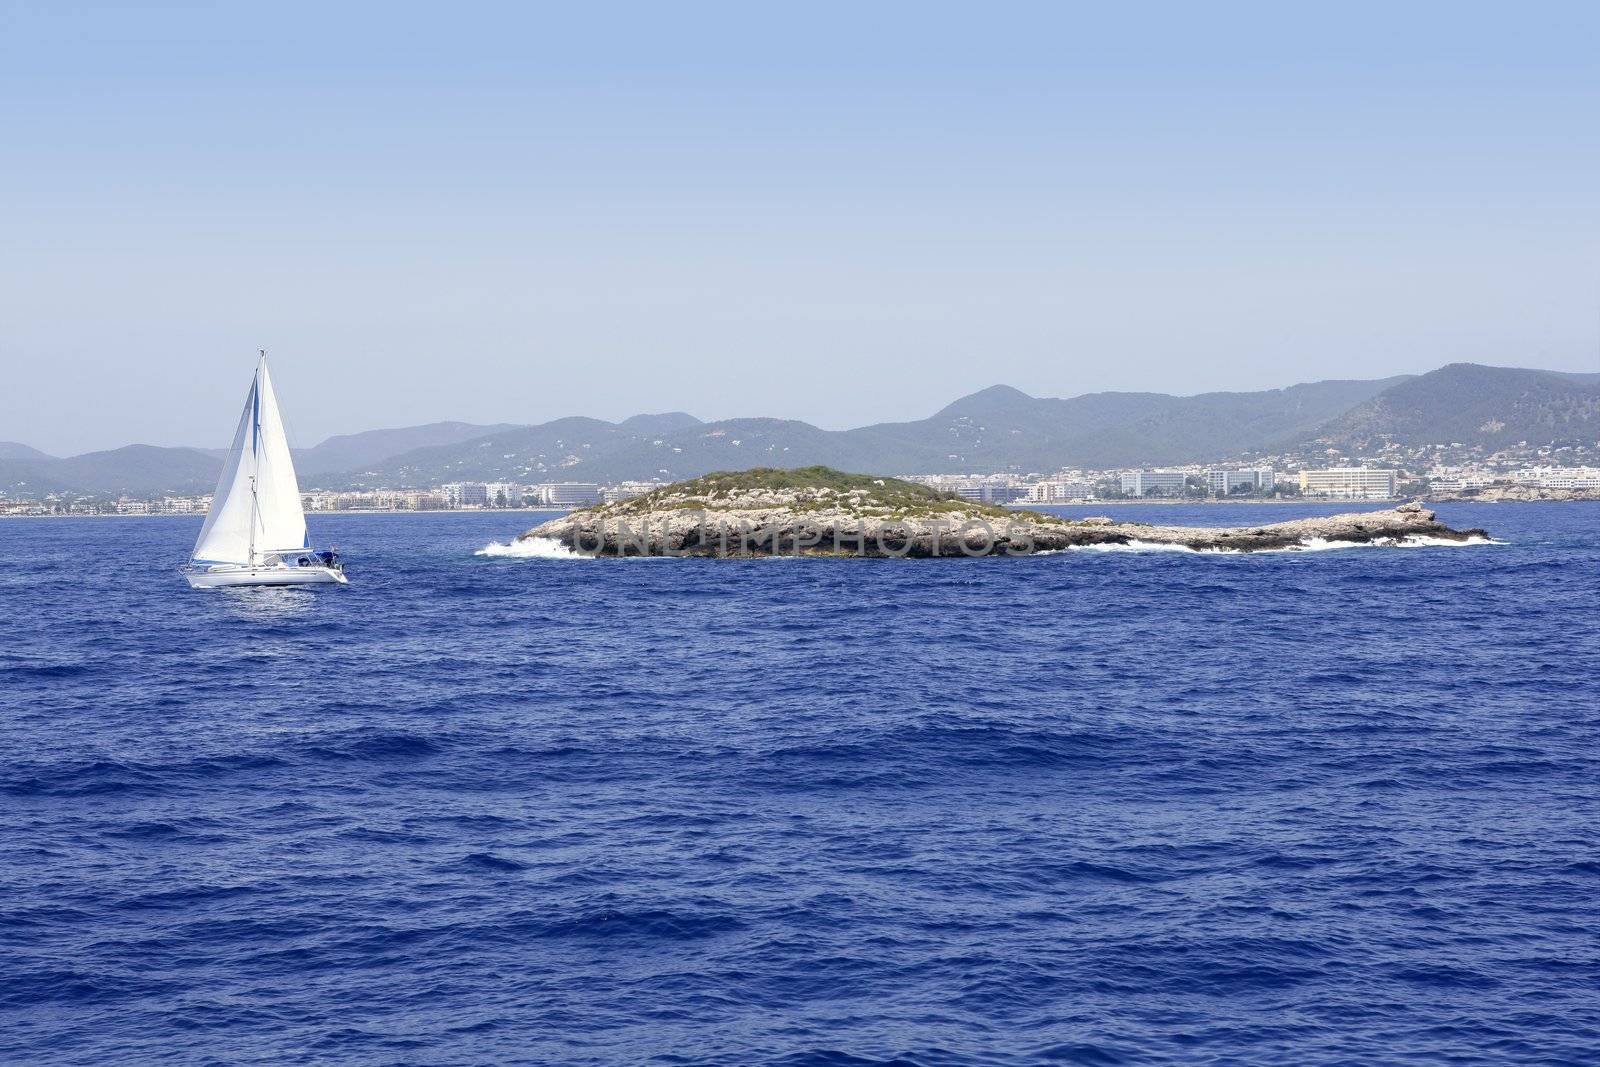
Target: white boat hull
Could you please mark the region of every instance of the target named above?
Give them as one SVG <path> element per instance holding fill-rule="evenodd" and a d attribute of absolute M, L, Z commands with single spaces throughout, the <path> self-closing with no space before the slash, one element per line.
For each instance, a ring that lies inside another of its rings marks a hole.
<path fill-rule="evenodd" d="M 186 570 L 184 574 L 192 588 L 207 589 L 258 586 L 289 587 L 319 585 L 346 585 L 348 581 L 341 571 L 322 566 L 284 566 L 218 566 L 207 568 Z"/>

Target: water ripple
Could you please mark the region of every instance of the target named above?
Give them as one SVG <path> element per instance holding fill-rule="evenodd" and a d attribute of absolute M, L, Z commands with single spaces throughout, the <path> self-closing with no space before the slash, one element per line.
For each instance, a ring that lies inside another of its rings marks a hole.
<path fill-rule="evenodd" d="M 7 1062 L 353 1062 L 783 1065 L 1585 1063 L 1600 1044 L 1594 928 L 1600 917 L 1600 633 L 1600 507 L 1503 506 L 1443 511 L 1512 542 L 1492 549 L 1220 556 L 1081 552 L 1024 560 L 613 563 L 475 552 L 518 531 L 515 515 L 324 516 L 349 558 L 352 586 L 322 593 L 196 595 L 146 560 L 182 557 L 195 532 L 188 520 L 6 521 L 0 546 L 0 1058 Z M 1256 511 L 1174 508 L 1173 521 L 1255 521 Z M 72 584 L 12 563 L 76 559 Z"/>

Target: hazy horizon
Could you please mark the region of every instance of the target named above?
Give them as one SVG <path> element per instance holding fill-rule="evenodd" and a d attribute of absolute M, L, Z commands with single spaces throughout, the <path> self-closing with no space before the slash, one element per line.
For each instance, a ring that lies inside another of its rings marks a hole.
<path fill-rule="evenodd" d="M 802 15 L 725 6 L 585 12 L 489 4 L 443 14 L 420 7 L 60 9 L 0 2 L 0 192 L 14 208 L 0 252 L 0 436 L 61 456 L 129 444 L 225 446 L 258 346 L 270 350 L 291 431 L 302 446 L 336 434 L 446 420 L 513 424 L 683 409 L 705 420 L 760 414 L 834 428 L 925 418 L 958 397 L 1001 382 L 1042 397 L 1116 389 L 1186 394 L 1423 372 L 1457 361 L 1569 371 L 1600 371 L 1600 73 L 1591 57 L 1600 10 L 1573 2 L 1517 7 L 1361 4 L 1314 12 L 1255 5 L 1114 12 L 1028 4 L 981 12 L 921 5 L 813 6 Z"/>
<path fill-rule="evenodd" d="M 400 430 L 433 424 L 453 423 L 490 426 L 499 425 L 532 426 L 569 417 L 590 418 L 617 424 L 631 417 L 686 413 L 708 425 L 729 419 L 752 418 L 786 418 L 757 411 L 738 413 L 708 418 L 686 408 L 661 408 L 631 412 L 611 418 L 583 412 L 570 412 L 537 422 L 510 420 L 495 422 L 449 417 L 429 418 L 413 423 L 395 423 L 340 429 L 309 440 L 303 439 L 290 428 L 291 444 L 296 450 L 315 446 L 333 438 L 367 433 Z M 819 427 L 828 430 L 847 430 L 882 424 L 920 421 L 967 397 L 993 389 L 1018 388 L 1007 382 L 998 382 L 950 398 L 929 411 L 902 419 L 875 419 L 847 425 Z M 31 442 L 0 437 L 0 442 L 33 446 L 57 458 L 136 445 L 156 445 L 160 447 L 186 447 L 204 450 L 221 450 L 228 442 L 175 442 L 163 445 L 153 441 L 126 441 L 104 448 L 85 449 L 74 453 L 53 453 Z M 1217 393 L 1239 393 L 1281 390 L 1303 385 L 1326 383 L 1336 379 L 1319 379 L 1311 381 L 1262 386 L 1260 390 L 1220 390 L 1204 389 L 1194 392 L 1164 394 L 1182 398 Z M 1509 369 L 1584 375 L 1600 380 L 1600 371 L 1564 371 L 1540 367 L 1501 367 Z M 1018 390 L 1036 399 L 1070 399 L 1086 394 L 1070 394 L 1060 397 Z M 278 370 L 274 366 L 273 377 L 280 399 L 284 393 Z M 1160 392 L 1156 390 L 1113 390 L 1094 391 L 1132 394 Z M 1416 373 L 1407 372 L 1368 380 L 1385 380 L 1391 378 L 1416 377 Z M 239 408 L 236 404 L 229 421 L 231 426 L 237 422 Z M 248 392 L 248 379 L 241 396 Z"/>

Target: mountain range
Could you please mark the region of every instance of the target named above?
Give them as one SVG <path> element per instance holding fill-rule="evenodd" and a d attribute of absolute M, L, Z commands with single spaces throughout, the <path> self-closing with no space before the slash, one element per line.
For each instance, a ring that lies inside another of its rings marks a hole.
<path fill-rule="evenodd" d="M 1488 452 L 1520 445 L 1595 449 L 1600 438 L 1600 375 L 1518 370 L 1457 363 L 1430 374 L 1402 381 L 1329 421 L 1311 436 L 1309 444 L 1335 447 L 1345 452 L 1370 452 L 1385 444 L 1414 449 L 1437 443 L 1476 447 Z"/>
<path fill-rule="evenodd" d="M 705 422 L 681 412 L 634 416 L 617 424 L 578 416 L 530 426 L 445 422 L 337 436 L 296 453 L 303 486 L 326 488 L 422 486 L 460 480 L 534 482 L 688 478 L 717 469 L 824 464 L 842 469 L 886 473 L 1047 472 L 1066 467 L 1107 468 L 1234 460 L 1259 455 L 1355 453 L 1445 445 L 1491 452 L 1518 444 L 1600 450 L 1600 375 L 1454 364 L 1426 374 L 1367 381 L 1326 381 L 1257 392 L 1218 392 L 1183 397 L 1154 393 L 1101 392 L 1063 399 L 1038 398 L 1001 384 L 964 397 L 926 419 L 832 431 L 794 420 L 744 418 Z M 214 487 L 222 451 L 138 445 L 58 459 L 21 444 L 0 442 L 0 490 L 31 496 L 60 492 L 100 495 L 204 492 Z"/>

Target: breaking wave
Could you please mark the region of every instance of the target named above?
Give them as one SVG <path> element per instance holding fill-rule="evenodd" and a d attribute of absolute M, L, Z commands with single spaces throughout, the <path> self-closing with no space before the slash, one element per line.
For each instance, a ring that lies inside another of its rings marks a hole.
<path fill-rule="evenodd" d="M 1090 545 L 1073 545 L 1062 551 L 1115 552 L 1136 552 L 1145 553 L 1168 552 L 1199 554 L 1255 555 L 1277 553 L 1295 553 L 1340 550 L 1359 548 L 1422 548 L 1445 547 L 1453 548 L 1492 545 L 1505 545 L 1509 542 L 1483 537 L 1473 537 L 1461 540 L 1427 536 L 1413 536 L 1404 538 L 1380 538 L 1369 541 L 1332 540 L 1321 538 L 1311 538 L 1300 543 L 1279 548 L 1250 550 L 1216 547 L 1198 548 L 1177 544 L 1131 540 L 1127 542 Z"/>
<path fill-rule="evenodd" d="M 1310 539 L 1298 546 L 1291 546 L 1277 551 L 1293 552 L 1318 551 L 1370 547 L 1409 548 L 1453 548 L 1492 545 L 1505 545 L 1509 542 L 1483 537 L 1471 537 L 1463 540 L 1426 536 L 1412 536 L 1403 538 L 1381 538 L 1371 541 L 1363 542 L 1332 540 L 1317 538 Z"/>
<path fill-rule="evenodd" d="M 493 542 L 474 552 L 477 556 L 502 558 L 571 559 L 582 559 L 589 558 L 573 551 L 555 539 L 543 537 L 525 538 L 507 543 Z"/>
<path fill-rule="evenodd" d="M 1125 552 L 1155 553 L 1160 552 L 1170 552 L 1202 554 L 1236 553 L 1238 550 L 1224 549 L 1197 549 L 1179 544 L 1131 540 L 1126 542 L 1082 545 L 1071 545 L 1064 549 L 1038 553 L 1039 555 L 1056 554 L 1060 552 L 1098 552 L 1102 553 Z"/>

